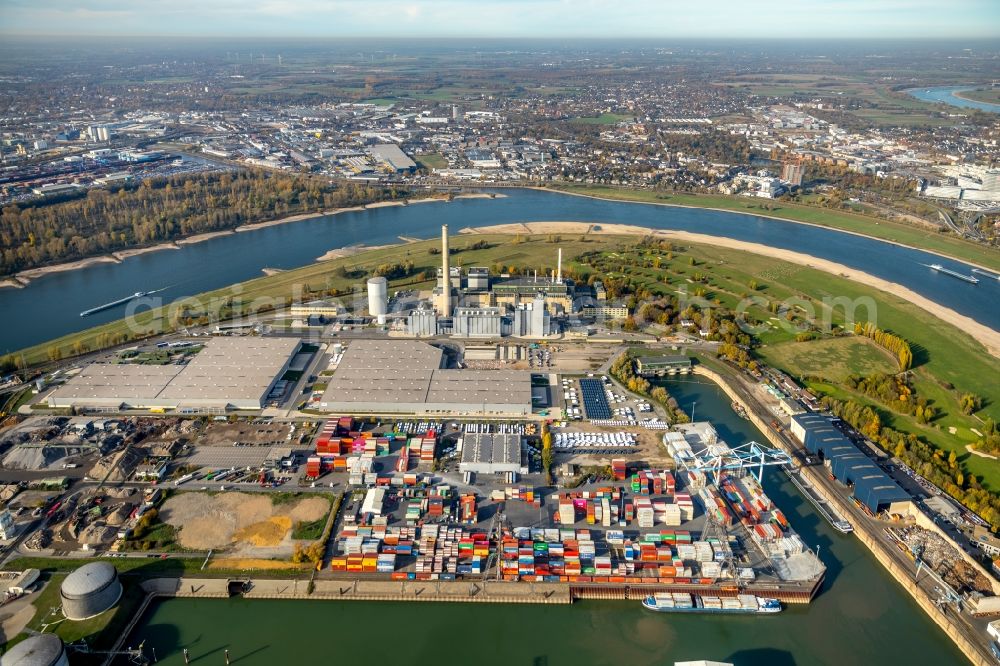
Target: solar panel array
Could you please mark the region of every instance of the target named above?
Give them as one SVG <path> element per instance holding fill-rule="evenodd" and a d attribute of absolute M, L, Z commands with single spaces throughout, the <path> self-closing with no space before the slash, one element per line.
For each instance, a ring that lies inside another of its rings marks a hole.
<path fill-rule="evenodd" d="M 580 384 L 584 408 L 587 418 L 592 420 L 597 419 L 611 419 L 611 409 L 607 400 L 605 389 L 602 382 L 597 379 L 589 378 L 580 380 Z"/>

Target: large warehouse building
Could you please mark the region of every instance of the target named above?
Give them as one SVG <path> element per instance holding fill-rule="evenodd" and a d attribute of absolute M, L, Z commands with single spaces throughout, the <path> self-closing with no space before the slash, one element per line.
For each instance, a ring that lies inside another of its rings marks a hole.
<path fill-rule="evenodd" d="M 853 490 L 852 496 L 874 515 L 884 512 L 906 514 L 910 512 L 912 499 L 906 491 L 898 486 L 884 471 L 833 426 L 827 417 L 816 414 L 800 414 L 792 417 L 790 431 L 805 445 L 807 450 L 829 464 L 830 472 L 836 479 Z"/>
<path fill-rule="evenodd" d="M 410 340 L 355 340 L 350 343 L 325 392 L 320 408 L 333 412 L 382 414 L 389 413 L 494 416 L 521 416 L 530 414 L 532 405 L 530 375 L 522 371 L 499 370 L 465 370 L 443 369 L 443 352 L 438 348 L 422 342 Z"/>
<path fill-rule="evenodd" d="M 162 365 L 97 363 L 89 365 L 64 385 L 51 393 L 47 399 L 50 407 L 116 411 L 131 409 L 167 409 L 190 413 L 261 409 L 287 369 L 302 342 L 293 338 L 228 337 L 208 339 L 203 348 L 187 363 Z"/>

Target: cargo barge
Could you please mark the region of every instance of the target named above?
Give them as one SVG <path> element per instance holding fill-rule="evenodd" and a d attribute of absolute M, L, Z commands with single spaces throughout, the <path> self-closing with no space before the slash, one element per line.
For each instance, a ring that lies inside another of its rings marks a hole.
<path fill-rule="evenodd" d="M 1000 281 L 1000 275 L 992 273 L 988 271 L 976 268 L 972 268 L 972 272 Z"/>
<path fill-rule="evenodd" d="M 131 295 L 81 312 L 79 317 L 84 317 L 125 304 L 135 299 L 149 295 L 150 292 L 137 292 Z"/>
<path fill-rule="evenodd" d="M 950 269 L 946 268 L 939 264 L 932 264 L 927 266 L 935 271 L 967 282 L 973 284 L 977 284 L 980 282 L 976 277 L 959 273 Z"/>
<path fill-rule="evenodd" d="M 773 614 L 780 613 L 782 609 L 780 601 L 773 598 L 759 597 L 755 595 L 742 594 L 735 597 L 720 597 L 696 595 L 692 595 L 685 593 L 673 593 L 669 594 L 653 594 L 642 600 L 642 607 L 655 612 L 696 613 L 738 614 Z"/>
<path fill-rule="evenodd" d="M 830 524 L 835 529 L 842 533 L 847 534 L 853 532 L 853 527 L 850 522 L 840 517 L 836 510 L 832 507 L 819 496 L 809 482 L 801 477 L 798 470 L 791 470 L 783 467 L 783 471 L 797 489 L 803 494 L 818 511 Z"/>

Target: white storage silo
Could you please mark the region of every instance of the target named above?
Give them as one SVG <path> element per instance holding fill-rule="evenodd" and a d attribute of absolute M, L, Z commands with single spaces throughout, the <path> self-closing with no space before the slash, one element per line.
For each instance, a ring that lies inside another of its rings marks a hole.
<path fill-rule="evenodd" d="M 388 285 L 385 277 L 374 277 L 367 280 L 368 303 L 369 314 L 381 325 L 385 323 L 387 311 L 388 293 Z"/>

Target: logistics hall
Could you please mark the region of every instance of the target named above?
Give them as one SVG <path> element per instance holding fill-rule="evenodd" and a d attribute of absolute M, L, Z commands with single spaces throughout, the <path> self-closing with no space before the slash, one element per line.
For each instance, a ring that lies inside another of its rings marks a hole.
<path fill-rule="evenodd" d="M 318 405 L 324 410 L 341 413 L 369 413 L 444 414 L 490 416 L 530 416 L 532 405 L 530 374 L 521 371 L 498 370 L 443 369 L 444 354 L 441 349 L 423 342 L 408 340 L 355 340 L 350 343 L 325 390 L 325 400 Z"/>
<path fill-rule="evenodd" d="M 155 365 L 123 363 L 93 363 L 47 397 L 49 407 L 115 411 L 134 409 L 169 409 L 189 413 L 233 410 L 258 410 L 263 407 L 301 345 L 298 339 L 249 337 L 226 337 L 207 339 L 203 348 L 186 364 Z"/>

